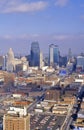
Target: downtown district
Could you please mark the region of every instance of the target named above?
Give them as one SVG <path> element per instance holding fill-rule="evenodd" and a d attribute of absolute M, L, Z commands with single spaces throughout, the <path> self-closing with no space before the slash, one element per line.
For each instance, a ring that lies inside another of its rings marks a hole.
<path fill-rule="evenodd" d="M 41 51 L 40 50 L 39 44 L 38 42 L 34 42 L 31 44 L 31 48 L 30 55 L 26 56 L 15 56 L 14 52 L 13 51 L 11 47 L 6 55 L 1 55 L 0 58 L 0 130 L 84 130 L 84 54 L 82 53 L 77 56 L 73 56 L 73 55 L 70 48 L 67 56 L 61 56 L 60 53 L 59 48 L 57 45 L 51 44 L 49 47 L 49 56 L 44 57 Z"/>

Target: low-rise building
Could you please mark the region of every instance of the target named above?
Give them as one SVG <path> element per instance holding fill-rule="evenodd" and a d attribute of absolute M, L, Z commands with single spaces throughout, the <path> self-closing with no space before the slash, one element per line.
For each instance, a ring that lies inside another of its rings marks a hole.
<path fill-rule="evenodd" d="M 64 104 L 55 104 L 53 108 L 52 109 L 52 113 L 57 114 L 67 114 L 67 113 L 69 109 L 70 105 Z"/>
<path fill-rule="evenodd" d="M 56 89 L 51 89 L 46 91 L 45 96 L 45 100 L 50 100 L 59 101 L 61 96 L 61 88 L 56 88 L 58 89 L 54 88 Z"/>

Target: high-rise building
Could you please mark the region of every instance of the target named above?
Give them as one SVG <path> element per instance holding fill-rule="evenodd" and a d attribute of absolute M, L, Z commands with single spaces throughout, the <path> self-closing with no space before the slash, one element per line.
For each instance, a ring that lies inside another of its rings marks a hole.
<path fill-rule="evenodd" d="M 40 50 L 39 43 L 37 42 L 33 42 L 31 45 L 31 66 L 39 66 L 40 64 Z"/>
<path fill-rule="evenodd" d="M 0 70 L 3 68 L 4 60 L 3 56 L 0 56 Z"/>
<path fill-rule="evenodd" d="M 7 70 L 7 55 L 4 55 L 3 58 L 3 67 L 2 68 L 3 70 Z"/>
<path fill-rule="evenodd" d="M 11 107 L 10 110 L 9 112 L 8 110 L 8 113 L 4 115 L 3 120 L 3 130 L 30 130 L 30 115 L 27 115 L 26 109 L 24 108 Z"/>
<path fill-rule="evenodd" d="M 14 62 L 14 53 L 12 49 L 13 48 L 10 48 L 7 54 L 7 71 L 11 71 L 11 73 L 14 69 L 13 60 Z"/>
<path fill-rule="evenodd" d="M 59 65 L 60 67 L 65 66 L 66 66 L 67 62 L 67 56 L 60 56 L 59 59 Z"/>
<path fill-rule="evenodd" d="M 23 71 L 27 71 L 29 64 L 28 66 L 28 62 L 26 58 L 27 57 L 18 58 L 14 58 L 14 53 L 12 49 L 13 48 L 10 48 L 8 53 L 7 54 L 6 59 L 4 56 L 4 68 L 5 68 L 7 68 L 3 70 L 6 70 L 10 72 L 17 71 L 15 72 L 22 70 Z M 6 63 L 5 64 L 5 62 L 6 62 Z M 6 64 L 6 67 L 5 66 Z"/>
<path fill-rule="evenodd" d="M 42 52 L 40 52 L 40 67 L 41 69 L 44 65 L 43 56 Z"/>
<path fill-rule="evenodd" d="M 69 48 L 68 55 L 68 60 L 71 60 L 72 58 L 72 53 L 71 48 Z"/>
<path fill-rule="evenodd" d="M 84 56 L 78 56 L 77 59 L 77 69 L 79 69 L 79 68 L 84 71 Z"/>
<path fill-rule="evenodd" d="M 59 49 L 57 45 L 51 44 L 49 47 L 49 64 L 52 65 L 56 65 L 54 64 L 58 65 L 59 63 Z"/>
<path fill-rule="evenodd" d="M 8 55 L 8 59 L 11 63 L 12 60 L 14 60 L 14 53 L 12 49 L 13 48 L 10 48 L 7 55 Z"/>

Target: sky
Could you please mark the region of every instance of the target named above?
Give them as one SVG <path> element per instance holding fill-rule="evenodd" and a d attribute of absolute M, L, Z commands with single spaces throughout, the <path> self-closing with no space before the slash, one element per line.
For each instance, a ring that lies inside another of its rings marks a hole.
<path fill-rule="evenodd" d="M 72 49 L 72 53 L 74 54 L 78 54 L 82 52 L 84 52 L 84 0 L 0 0 L 0 54 L 7 53 L 10 47 L 13 48 L 14 52 L 20 54 L 30 54 L 31 44 L 34 41 L 38 41 L 40 46 L 41 51 L 44 53 L 48 53 L 50 44 L 55 44 L 59 46 L 60 53 L 63 54 L 67 54 L 70 47 Z"/>

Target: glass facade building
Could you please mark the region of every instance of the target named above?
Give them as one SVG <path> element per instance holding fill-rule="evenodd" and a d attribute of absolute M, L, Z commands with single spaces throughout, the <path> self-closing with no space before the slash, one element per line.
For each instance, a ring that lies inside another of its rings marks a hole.
<path fill-rule="evenodd" d="M 84 69 L 84 56 L 78 56 L 77 59 L 77 67 L 81 67 L 83 71 Z"/>
<path fill-rule="evenodd" d="M 51 44 L 49 47 L 49 63 L 50 65 L 54 65 L 57 64 L 58 66 L 59 62 L 59 49 L 57 45 Z"/>
<path fill-rule="evenodd" d="M 39 66 L 40 62 L 40 50 L 39 43 L 37 42 L 33 42 L 31 45 L 31 66 Z"/>

